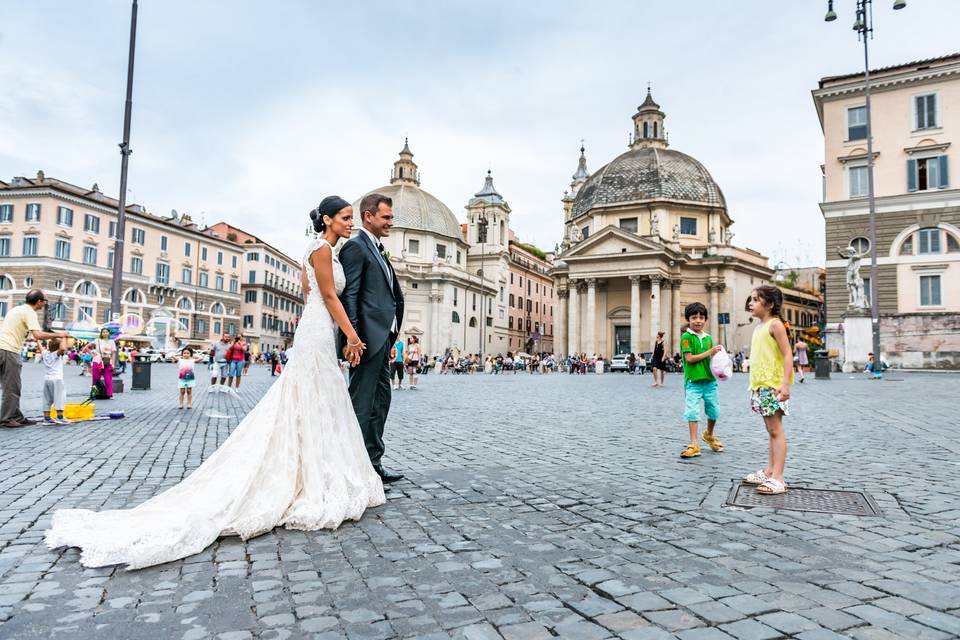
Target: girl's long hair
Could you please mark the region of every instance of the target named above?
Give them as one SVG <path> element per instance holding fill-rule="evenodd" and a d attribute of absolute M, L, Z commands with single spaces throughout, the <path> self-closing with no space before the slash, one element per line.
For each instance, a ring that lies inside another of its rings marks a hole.
<path fill-rule="evenodd" d="M 782 311 L 783 301 L 783 295 L 780 289 L 771 285 L 763 285 L 755 288 L 754 291 L 760 300 L 771 307 L 771 315 L 783 321 Z"/>

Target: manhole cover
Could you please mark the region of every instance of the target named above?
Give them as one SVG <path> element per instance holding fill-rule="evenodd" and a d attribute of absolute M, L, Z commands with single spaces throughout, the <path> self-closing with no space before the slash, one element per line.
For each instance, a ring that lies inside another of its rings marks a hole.
<path fill-rule="evenodd" d="M 882 513 L 874 500 L 866 492 L 791 487 L 786 493 L 778 495 L 765 495 L 757 492 L 755 486 L 743 484 L 736 480 L 726 500 L 727 506 L 756 507 L 862 516 L 881 516 Z"/>

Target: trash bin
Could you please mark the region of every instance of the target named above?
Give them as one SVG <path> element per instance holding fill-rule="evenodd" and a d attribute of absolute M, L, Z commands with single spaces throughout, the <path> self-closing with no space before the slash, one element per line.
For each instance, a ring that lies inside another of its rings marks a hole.
<path fill-rule="evenodd" d="M 830 379 L 830 374 L 831 364 L 829 358 L 828 350 L 818 350 L 814 352 L 815 368 L 815 379 Z"/>
<path fill-rule="evenodd" d="M 132 377 L 131 390 L 149 390 L 151 383 L 151 369 L 152 363 L 145 359 L 139 360 L 132 363 Z"/>

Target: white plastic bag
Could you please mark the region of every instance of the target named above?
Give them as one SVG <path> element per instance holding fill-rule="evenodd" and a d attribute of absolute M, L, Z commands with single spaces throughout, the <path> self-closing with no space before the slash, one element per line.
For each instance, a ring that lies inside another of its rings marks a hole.
<path fill-rule="evenodd" d="M 732 377 L 733 369 L 733 363 L 731 357 L 721 345 L 719 351 L 712 356 L 710 364 L 711 373 L 719 380 L 727 380 Z"/>

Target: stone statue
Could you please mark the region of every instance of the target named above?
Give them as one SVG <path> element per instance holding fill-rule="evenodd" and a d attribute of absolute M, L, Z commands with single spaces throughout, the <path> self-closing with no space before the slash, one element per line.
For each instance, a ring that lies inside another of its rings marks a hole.
<path fill-rule="evenodd" d="M 716 244 L 717 236 L 716 229 L 713 227 L 711 227 L 708 233 L 708 240 L 709 244 L 714 245 Z"/>
<path fill-rule="evenodd" d="M 679 224 L 675 224 L 673 227 L 672 241 L 675 243 L 679 243 L 680 231 L 680 229 Z"/>
<path fill-rule="evenodd" d="M 725 243 L 727 246 L 731 246 L 735 234 L 732 232 L 728 230 L 725 237 Z"/>
<path fill-rule="evenodd" d="M 575 225 L 571 225 L 570 230 L 570 234 L 571 240 L 574 244 L 583 240 L 582 235 L 580 229 Z"/>
<path fill-rule="evenodd" d="M 837 249 L 840 256 L 848 260 L 846 272 L 846 285 L 848 289 L 849 300 L 848 301 L 848 308 L 853 309 L 866 309 L 868 305 L 866 301 L 864 282 L 860 274 L 860 266 L 862 258 L 869 254 L 870 252 L 860 253 L 852 247 L 847 247 Z"/>
<path fill-rule="evenodd" d="M 650 235 L 655 237 L 659 237 L 659 216 L 657 212 L 653 211 L 650 216 Z"/>

